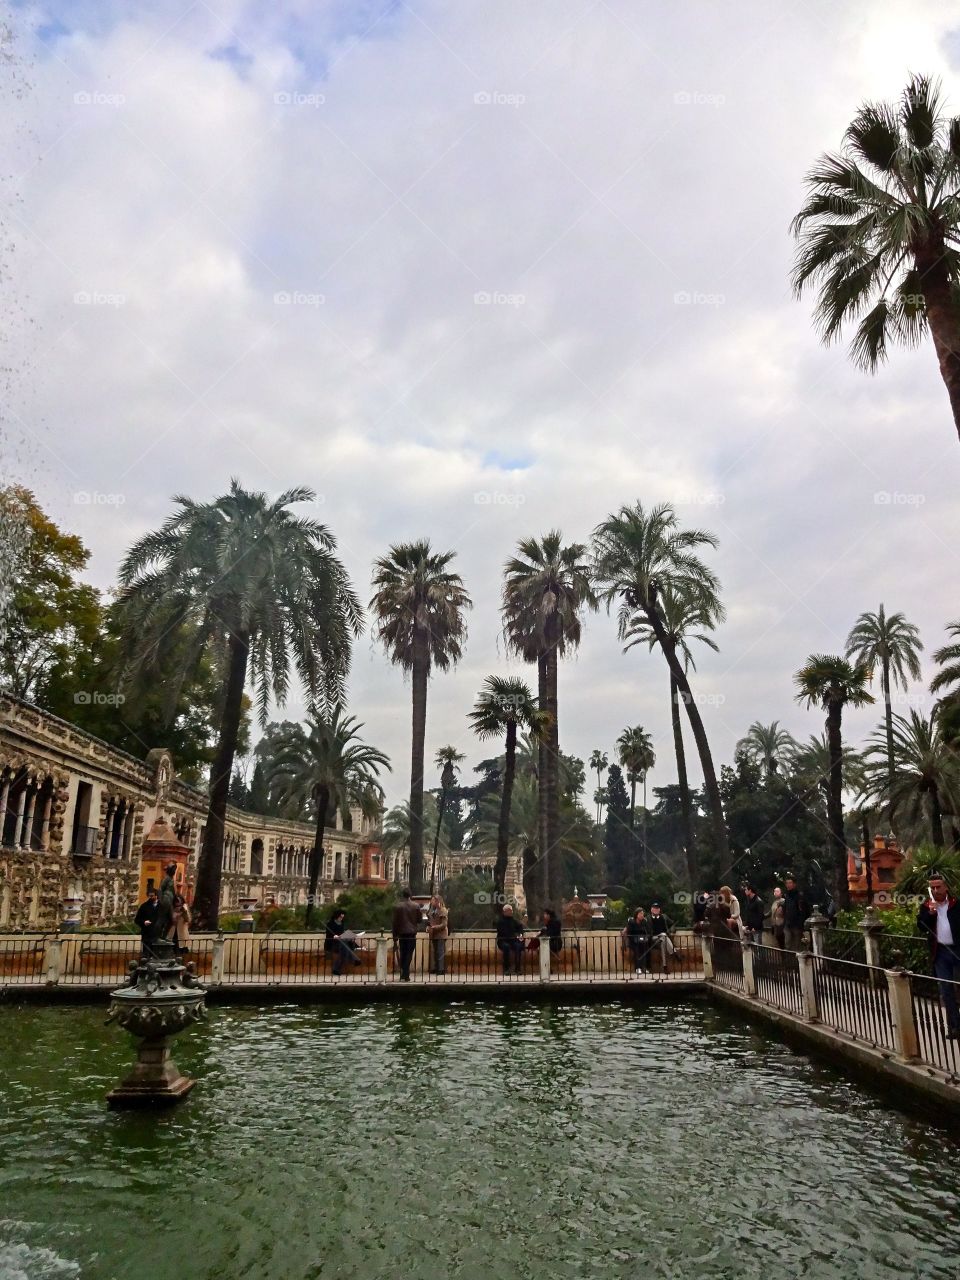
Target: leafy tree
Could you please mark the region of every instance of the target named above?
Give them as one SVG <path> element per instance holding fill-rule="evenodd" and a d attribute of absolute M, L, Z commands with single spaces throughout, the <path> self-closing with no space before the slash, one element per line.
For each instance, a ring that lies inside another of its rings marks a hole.
<path fill-rule="evenodd" d="M 864 612 L 858 618 L 847 639 L 845 653 L 846 657 L 873 670 L 879 665 L 881 672 L 881 687 L 884 698 L 888 773 L 888 786 L 893 787 L 895 781 L 893 716 L 891 701 L 891 684 L 906 689 L 908 675 L 919 681 L 921 674 L 919 655 L 923 648 L 917 627 L 907 621 L 903 613 L 899 612 L 887 616 L 882 602 L 876 613 Z"/>
<path fill-rule="evenodd" d="M 756 720 L 749 728 L 746 735 L 737 742 L 735 751 L 744 755 L 751 762 L 759 765 L 768 781 L 786 765 L 790 765 L 797 748 L 797 742 L 787 730 L 781 728 L 778 719 L 768 725 Z"/>
<path fill-rule="evenodd" d="M 228 493 L 207 504 L 176 497 L 177 509 L 157 531 L 146 534 L 130 549 L 121 566 L 119 606 L 125 653 L 134 671 L 162 670 L 167 653 L 188 626 L 193 647 L 184 669 L 192 672 L 205 652 L 214 651 L 223 663 L 226 675 L 216 750 L 211 770 L 209 811 L 199 861 L 194 898 L 195 919 L 200 927 L 215 928 L 218 921 L 226 804 L 242 720 L 244 689 L 249 675 L 255 689 L 262 724 L 271 698 L 286 700 L 293 665 L 312 700 L 324 706 L 340 701 L 350 660 L 352 639 L 361 630 L 361 610 L 342 565 L 335 555 L 335 539 L 321 523 L 292 514 L 290 506 L 313 499 L 312 490 L 294 487 L 272 502 L 265 494 L 245 490 L 233 479 Z"/>
<path fill-rule="evenodd" d="M 533 887 L 535 905 L 557 894 L 557 881 L 551 875 L 551 859 L 561 851 L 559 780 L 558 659 L 580 646 L 583 611 L 598 607 L 585 557 L 587 548 L 579 543 L 564 545 L 561 532 L 553 530 L 540 539 L 528 538 L 518 544 L 518 554 L 505 564 L 502 603 L 504 630 L 509 647 L 526 661 L 538 663 L 538 703 L 549 719 L 539 752 L 539 800 L 541 812 L 538 877 Z"/>
<path fill-rule="evenodd" d="M 956 754 L 945 743 L 937 715 L 925 717 L 913 709 L 908 717 L 894 716 L 892 730 L 894 767 L 890 770 L 887 758 L 888 741 L 875 735 L 866 753 L 867 767 L 866 795 L 881 799 L 894 817 L 902 811 L 909 822 L 924 818 L 929 822 L 930 838 L 935 848 L 942 849 L 944 845 L 943 814 L 960 814 L 960 768 Z"/>
<path fill-rule="evenodd" d="M 387 555 L 375 561 L 373 579 L 374 594 L 370 606 L 374 614 L 377 636 L 393 662 L 412 675 L 412 734 L 410 800 L 410 881 L 415 893 L 422 889 L 424 874 L 424 766 L 427 690 L 431 669 L 446 671 L 460 659 L 466 635 L 465 611 L 473 605 L 460 577 L 448 569 L 456 552 L 433 553 L 428 540 L 392 545 Z"/>
<path fill-rule="evenodd" d="M 339 814 L 346 825 L 352 807 L 358 807 L 366 817 L 374 818 L 379 815 L 383 794 L 379 779 L 381 769 L 391 770 L 389 760 L 383 752 L 362 742 L 359 736 L 362 726 L 337 703 L 327 715 L 315 710 L 308 716 L 306 728 L 296 725 L 277 741 L 270 782 L 276 786 L 282 803 L 291 802 L 316 822 L 315 837 L 309 860 L 309 879 L 306 920 L 309 926 L 322 869 L 324 850 L 324 830 Z"/>
<path fill-rule="evenodd" d="M 797 701 L 808 706 L 820 706 L 827 712 L 826 729 L 830 755 L 830 766 L 827 807 L 833 853 L 836 903 L 842 910 L 850 904 L 847 877 L 847 848 L 844 830 L 842 797 L 843 777 L 842 713 L 845 706 L 858 707 L 872 703 L 874 699 L 867 690 L 868 668 L 862 663 L 851 663 L 838 656 L 812 655 L 804 666 L 796 673 Z"/>
<path fill-rule="evenodd" d="M 949 397 L 955 424 L 960 434 L 960 260 L 957 248 L 960 231 L 960 118 L 948 120 L 941 106 L 939 88 L 926 76 L 913 76 L 897 104 L 869 103 L 861 107 L 846 131 L 840 153 L 823 155 L 807 176 L 808 197 L 792 226 L 799 242 L 792 280 L 798 296 L 813 282 L 819 290 L 816 320 L 825 343 L 838 337 L 847 323 L 858 322 L 850 351 L 856 364 L 872 373 L 887 356 L 890 342 L 915 347 L 929 330 Z"/>
<path fill-rule="evenodd" d="M 594 574 L 608 608 L 619 601 L 618 628 L 621 641 L 632 635 L 639 612 L 666 660 L 677 689 L 677 696 L 683 700 L 699 754 L 710 815 L 713 841 L 717 854 L 727 862 L 728 844 L 718 781 L 704 726 L 675 637 L 668 630 L 660 601 L 667 589 L 679 598 L 698 602 L 707 616 L 722 617 L 718 579 L 697 554 L 702 547 L 716 547 L 717 539 L 707 531 L 680 529 L 675 510 L 666 503 L 646 511 L 640 503 L 623 507 L 600 524 L 594 532 Z"/>
<path fill-rule="evenodd" d="M 696 670 L 691 644 L 695 640 L 716 652 L 719 647 L 708 634 L 723 620 L 724 610 L 716 592 L 676 587 L 668 583 L 659 592 L 658 605 L 665 633 L 685 671 Z M 699 879 L 694 805 L 688 778 L 680 709 L 682 697 L 671 667 L 670 670 L 671 717 L 681 805 L 684 824 L 684 843 L 690 889 L 695 892 Z M 659 645 L 658 638 L 645 613 L 639 612 L 630 619 L 623 631 L 624 651 L 644 642 L 651 650 Z"/>
<path fill-rule="evenodd" d="M 621 770 L 617 764 L 610 764 L 607 776 L 607 810 L 605 824 L 604 844 L 606 852 L 606 870 L 609 883 L 623 885 L 634 870 L 632 866 L 633 844 L 629 823 L 630 805 Z"/>
<path fill-rule="evenodd" d="M 545 732 L 548 722 L 547 714 L 539 709 L 526 683 L 520 679 L 491 676 L 486 679 L 469 718 L 474 731 L 481 740 L 505 736 L 505 754 L 497 837 L 497 857 L 494 870 L 495 901 L 499 904 L 502 898 L 508 862 L 510 835 L 510 812 L 515 778 L 518 728 L 523 727 L 538 737 Z"/>

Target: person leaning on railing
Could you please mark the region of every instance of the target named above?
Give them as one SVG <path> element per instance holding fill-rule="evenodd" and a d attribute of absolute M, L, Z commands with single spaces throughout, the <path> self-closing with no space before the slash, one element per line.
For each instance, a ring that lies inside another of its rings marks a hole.
<path fill-rule="evenodd" d="M 747 884 L 744 891 L 745 901 L 742 913 L 743 924 L 749 932 L 751 940 L 758 945 L 762 943 L 765 913 L 763 904 L 753 885 Z"/>
<path fill-rule="evenodd" d="M 960 901 L 950 894 L 946 879 L 940 871 L 931 871 L 928 880 L 930 897 L 920 905 L 917 920 L 918 931 L 928 939 L 934 976 L 938 979 L 941 999 L 947 1017 L 948 1029 L 945 1036 L 951 1039 L 960 1039 L 960 1015 L 954 983 L 960 979 Z"/>
<path fill-rule="evenodd" d="M 562 949 L 563 945 L 561 921 L 557 916 L 555 911 L 550 908 L 545 908 L 542 914 L 543 927 L 539 931 L 538 937 L 547 937 L 549 941 L 549 949 L 552 954 L 558 954 Z M 538 943 L 530 944 L 539 947 Z"/>

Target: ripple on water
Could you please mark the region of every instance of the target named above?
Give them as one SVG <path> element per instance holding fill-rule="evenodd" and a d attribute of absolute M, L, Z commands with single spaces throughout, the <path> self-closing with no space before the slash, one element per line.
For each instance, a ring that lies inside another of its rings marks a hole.
<path fill-rule="evenodd" d="M 960 1145 L 800 1055 L 714 1009 L 682 1006 L 492 1007 L 460 1002 L 451 1006 L 219 1008 L 178 1047 L 178 1061 L 202 1081 L 185 1105 L 156 1117 L 105 1112 L 102 1097 L 128 1060 L 129 1046 L 91 1010 L 0 1010 L 0 1071 L 10 1087 L 0 1123 L 0 1192 L 20 1227 L 0 1226 L 0 1278 L 77 1276 L 87 1280 L 306 1279 L 313 1276 L 563 1280 L 567 1277 L 678 1276 L 891 1280 L 900 1274 L 955 1280 L 960 1231 L 955 1219 Z M 940 1225 L 937 1244 L 928 1229 L 933 1214 Z"/>

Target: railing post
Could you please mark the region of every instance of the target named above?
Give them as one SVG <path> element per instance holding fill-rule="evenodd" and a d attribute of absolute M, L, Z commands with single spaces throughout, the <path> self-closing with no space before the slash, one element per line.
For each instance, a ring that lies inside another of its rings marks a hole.
<path fill-rule="evenodd" d="M 825 931 L 829 924 L 829 920 L 821 911 L 820 906 L 815 904 L 811 915 L 805 922 L 805 927 L 810 931 L 812 952 L 815 956 L 820 957 L 824 955 L 823 939 Z"/>
<path fill-rule="evenodd" d="M 377 983 L 385 983 L 387 979 L 388 955 L 388 939 L 386 935 L 381 933 L 376 939 L 375 974 Z"/>
<path fill-rule="evenodd" d="M 701 933 L 700 937 L 704 975 L 705 980 L 713 980 L 715 976 L 713 961 L 713 955 L 710 946 L 710 940 L 707 935 Z"/>
<path fill-rule="evenodd" d="M 46 984 L 55 986 L 59 981 L 61 969 L 61 941 L 59 936 L 55 936 L 45 947 L 46 974 Z"/>
<path fill-rule="evenodd" d="M 873 967 L 881 967 L 880 946 L 880 936 L 883 932 L 885 927 L 880 919 L 876 907 L 868 906 L 865 910 L 864 918 L 858 927 L 863 931 L 866 956 L 866 964 Z"/>
<path fill-rule="evenodd" d="M 216 986 L 221 985 L 223 981 L 224 961 L 224 950 L 225 942 L 223 933 L 219 933 L 213 942 L 212 952 L 210 984 Z"/>
<path fill-rule="evenodd" d="M 809 952 L 798 952 L 797 957 L 802 1003 L 805 1018 L 810 1021 L 819 1021 L 819 1014 L 814 977 L 814 966 L 817 961 L 813 954 Z"/>
<path fill-rule="evenodd" d="M 899 1058 L 908 1061 L 919 1057 L 919 1049 L 913 1013 L 912 992 L 909 973 L 901 968 L 886 971 L 892 1032 L 895 1052 Z"/>
<path fill-rule="evenodd" d="M 539 939 L 539 977 L 541 982 L 548 982 L 551 976 L 550 961 L 551 957 L 550 946 L 550 938 L 542 935 Z"/>
<path fill-rule="evenodd" d="M 755 945 L 752 941 L 742 942 L 743 958 L 743 971 L 744 991 L 747 996 L 755 998 L 757 993 L 754 971 L 754 951 Z"/>

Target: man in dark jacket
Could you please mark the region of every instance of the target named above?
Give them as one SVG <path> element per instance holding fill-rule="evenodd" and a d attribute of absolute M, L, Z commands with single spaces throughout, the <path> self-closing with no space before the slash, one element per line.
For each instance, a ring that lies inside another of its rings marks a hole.
<path fill-rule="evenodd" d="M 505 976 L 511 974 L 511 964 L 515 972 L 519 974 L 521 970 L 523 950 L 523 925 L 514 917 L 513 908 L 509 903 L 503 906 L 497 923 L 496 936 L 496 946 L 502 952 L 503 972 Z"/>
<path fill-rule="evenodd" d="M 801 941 L 804 924 L 808 914 L 807 907 L 793 876 L 788 875 L 785 879 L 784 897 L 784 940 L 786 948 L 793 951 L 800 951 Z"/>
<path fill-rule="evenodd" d="M 917 919 L 917 929 L 928 941 L 934 974 L 939 982 L 940 993 L 948 1024 L 947 1038 L 960 1040 L 960 1011 L 958 1007 L 956 982 L 960 980 L 960 901 L 950 894 L 946 880 L 940 871 L 931 871 L 928 881 L 930 896 L 920 907 Z"/>
<path fill-rule="evenodd" d="M 416 938 L 422 918 L 420 908 L 412 899 L 410 889 L 404 889 L 400 900 L 394 907 L 392 917 L 392 934 L 395 947 L 398 951 L 401 970 L 400 981 L 410 981 L 410 966 L 416 950 Z"/>
<path fill-rule="evenodd" d="M 745 890 L 745 898 L 742 914 L 743 924 L 751 933 L 751 939 L 754 943 L 761 944 L 762 940 L 764 920 L 764 908 L 763 903 L 753 885 L 746 885 Z"/>
<path fill-rule="evenodd" d="M 141 943 L 142 950 L 146 950 L 152 937 L 153 925 L 157 910 L 158 898 L 157 891 L 151 889 L 145 901 L 140 905 L 134 918 L 134 924 L 140 929 Z"/>
<path fill-rule="evenodd" d="M 674 926 L 671 920 L 662 914 L 662 909 L 660 901 L 654 901 L 651 905 L 649 923 L 650 934 L 655 947 L 660 949 L 661 958 L 665 967 L 668 956 L 679 960 L 680 956 L 673 941 Z"/>

